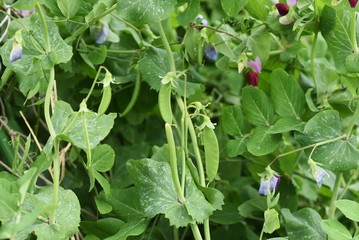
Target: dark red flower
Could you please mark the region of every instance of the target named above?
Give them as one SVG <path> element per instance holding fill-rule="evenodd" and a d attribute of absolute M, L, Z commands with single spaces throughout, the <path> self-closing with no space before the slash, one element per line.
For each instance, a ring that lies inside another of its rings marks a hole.
<path fill-rule="evenodd" d="M 280 16 L 284 16 L 288 14 L 289 10 L 289 8 L 287 4 L 282 3 L 278 3 L 274 5 L 276 6 L 276 7 L 280 15 Z"/>
<path fill-rule="evenodd" d="M 349 1 L 351 8 L 355 8 L 357 4 L 358 0 L 349 0 Z"/>
<path fill-rule="evenodd" d="M 253 71 L 249 71 L 247 75 L 247 79 L 248 83 L 249 84 L 253 86 L 258 86 L 258 73 Z"/>

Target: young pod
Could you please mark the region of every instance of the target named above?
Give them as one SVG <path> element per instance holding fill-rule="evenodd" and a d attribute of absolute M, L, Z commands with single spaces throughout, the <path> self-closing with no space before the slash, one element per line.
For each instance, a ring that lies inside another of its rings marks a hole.
<path fill-rule="evenodd" d="M 217 138 L 212 128 L 206 126 L 204 129 L 202 134 L 204 147 L 205 157 L 206 175 L 207 173 L 208 181 L 210 182 L 214 179 L 217 174 L 219 165 L 219 147 L 218 143 Z"/>
<path fill-rule="evenodd" d="M 167 123 L 172 124 L 172 117 L 171 98 L 171 84 L 170 82 L 166 84 L 162 84 L 159 93 L 159 99 L 158 97 L 159 105 L 159 109 L 163 120 Z"/>
<path fill-rule="evenodd" d="M 102 98 L 98 109 L 98 114 L 101 115 L 105 113 L 108 108 L 111 101 L 112 94 L 110 85 L 109 85 L 105 87 L 104 86 Z"/>

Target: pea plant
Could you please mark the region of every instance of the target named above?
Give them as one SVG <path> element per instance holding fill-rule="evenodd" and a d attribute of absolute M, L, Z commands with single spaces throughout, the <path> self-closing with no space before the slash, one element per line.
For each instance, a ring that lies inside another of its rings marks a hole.
<path fill-rule="evenodd" d="M 80 239 L 93 240 L 152 239 L 195 240 L 226 239 L 310 239 L 315 240 L 338 239 L 359 239 L 359 187 L 358 183 L 359 151 L 359 64 L 357 0 L 112 0 L 1 0 L 0 25 L 1 60 L 0 103 L 0 239 Z"/>

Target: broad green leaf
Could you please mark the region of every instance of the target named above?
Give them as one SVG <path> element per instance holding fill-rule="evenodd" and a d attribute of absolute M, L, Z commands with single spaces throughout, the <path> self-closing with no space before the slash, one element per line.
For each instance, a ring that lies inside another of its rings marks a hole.
<path fill-rule="evenodd" d="M 245 116 L 248 122 L 256 126 L 270 126 L 274 122 L 275 116 L 273 107 L 269 99 L 265 93 L 260 89 L 249 86 L 242 89 L 242 108 Z"/>
<path fill-rule="evenodd" d="M 278 213 L 275 209 L 269 209 L 264 212 L 264 222 L 263 231 L 270 234 L 274 232 L 276 230 L 280 228 Z"/>
<path fill-rule="evenodd" d="M 95 170 L 94 172 L 94 176 L 97 181 L 101 186 L 102 187 L 105 194 L 105 196 L 107 199 L 110 195 L 111 189 L 110 189 L 111 187 L 107 179 L 101 174 Z"/>
<path fill-rule="evenodd" d="M 356 147 L 356 141 L 353 137 L 349 139 L 342 139 L 323 145 L 317 147 L 311 156 L 313 160 L 320 163 L 333 172 L 340 172 L 358 168 L 358 162 L 359 152 Z M 340 121 L 339 112 L 332 110 L 327 110 L 317 114 L 311 119 L 307 123 L 304 130 L 305 135 L 309 141 L 309 145 L 336 138 L 341 136 L 340 127 Z"/>
<path fill-rule="evenodd" d="M 330 97 L 330 96 L 338 87 L 339 81 L 339 77 L 336 70 L 329 67 L 325 64 L 321 63 L 316 65 L 315 69 L 316 81 L 317 103 L 322 103 L 323 99 L 326 98 Z"/>
<path fill-rule="evenodd" d="M 260 20 L 265 22 L 267 19 L 269 11 L 268 11 L 266 3 L 268 1 L 262 0 L 249 0 L 245 8 L 252 16 Z"/>
<path fill-rule="evenodd" d="M 230 37 L 222 33 L 215 33 L 214 42 L 214 46 L 215 44 L 217 51 L 230 58 L 235 58 L 236 56 L 233 51 L 230 45 L 229 44 Z"/>
<path fill-rule="evenodd" d="M 245 152 L 247 148 L 247 139 L 246 137 L 240 138 L 235 137 L 237 138 L 233 139 L 232 139 L 227 142 L 226 147 L 226 152 L 229 157 L 235 157 Z"/>
<path fill-rule="evenodd" d="M 185 26 L 191 22 L 193 22 L 195 19 L 200 9 L 200 1 L 198 0 L 194 0 L 190 1 L 185 11 L 180 14 L 176 17 L 177 21 L 180 25 Z"/>
<path fill-rule="evenodd" d="M 345 199 L 343 199 L 335 202 L 336 207 L 348 218 L 352 220 L 352 221 L 359 222 L 359 203 L 357 203 L 357 202 Z"/>
<path fill-rule="evenodd" d="M 228 15 L 232 17 L 238 14 L 240 10 L 242 10 L 245 6 L 247 4 L 248 0 L 221 0 L 221 4 L 223 9 L 226 13 Z"/>
<path fill-rule="evenodd" d="M 36 4 L 37 1 L 35 0 L 19 0 L 17 1 L 11 5 L 13 8 L 23 10 L 30 10 L 34 8 Z"/>
<path fill-rule="evenodd" d="M 250 153 L 256 156 L 260 156 L 265 155 L 272 152 L 277 148 L 281 141 L 281 134 L 271 134 L 268 132 L 268 128 L 262 127 L 259 127 L 255 128 L 247 143 L 247 148 Z"/>
<path fill-rule="evenodd" d="M 347 56 L 345 60 L 345 66 L 346 70 L 350 73 L 358 73 L 359 71 L 359 54 L 357 53 L 352 53 L 352 54 Z"/>
<path fill-rule="evenodd" d="M 325 220 L 322 220 L 322 224 L 321 224 L 323 229 L 326 233 L 328 235 L 329 239 L 338 239 L 342 240 L 349 239 L 347 240 L 352 239 L 351 233 L 349 231 L 345 226 L 338 221 L 333 219 L 329 219 Z"/>
<path fill-rule="evenodd" d="M 3 60 L 3 64 L 15 72 L 20 84 L 20 89 L 27 98 L 31 98 L 38 92 L 42 94 L 46 93 L 49 71 L 54 64 L 65 63 L 71 59 L 72 55 L 72 47 L 66 44 L 61 37 L 58 31 L 58 28 L 56 24 L 50 21 L 47 22 L 48 26 L 48 32 L 50 48 L 50 52 L 46 53 L 44 50 L 46 47 L 44 28 L 37 13 L 31 15 L 29 27 L 28 31 L 22 31 L 23 44 L 23 51 L 22 58 L 10 63 L 10 53 L 12 49 L 14 38 L 8 39 L 2 47 L 1 50 L 1 55 Z"/>
<path fill-rule="evenodd" d="M 115 153 L 111 146 L 110 146 L 106 144 L 96 146 L 91 152 L 92 152 L 92 166 L 96 171 L 103 172 L 109 171 L 112 167 L 114 163 L 115 157 Z"/>
<path fill-rule="evenodd" d="M 39 223 L 41 224 L 34 225 L 34 231 L 36 236 L 40 239 L 53 239 L 64 240 L 70 238 L 77 231 L 80 221 L 80 205 L 76 195 L 70 190 L 65 190 L 61 188 L 59 190 L 59 197 L 58 206 L 55 217 L 56 217 L 56 224 L 51 225 L 45 222 Z M 40 192 L 34 196 L 38 199 L 43 202 L 48 204 L 52 202 L 52 196 L 53 192 L 52 187 L 45 187 L 40 190 Z M 41 217 L 44 217 L 45 219 L 49 216 L 45 215 Z"/>
<path fill-rule="evenodd" d="M 289 75 L 282 69 L 277 69 L 272 72 L 270 81 L 271 83 L 271 96 L 273 100 L 274 106 L 276 111 L 280 116 L 290 118 L 300 119 L 305 110 L 305 96 L 302 90 L 297 81 L 293 77 Z"/>
<path fill-rule="evenodd" d="M 81 1 L 83 0 L 57 0 L 57 4 L 60 10 L 64 16 L 68 19 L 74 16 L 75 16 L 79 9 L 81 5 Z"/>
<path fill-rule="evenodd" d="M 124 18 L 128 20 L 132 21 L 138 24 L 144 24 L 155 23 L 165 19 L 169 17 L 173 11 L 175 6 L 177 2 L 176 0 L 168 0 L 164 1 L 160 0 L 140 0 L 136 1 L 128 0 L 117 0 L 117 10 L 120 15 Z"/>
<path fill-rule="evenodd" d="M 240 205 L 238 208 L 239 213 L 241 216 L 245 218 L 249 217 L 258 216 L 259 214 L 263 214 L 263 212 L 267 209 L 267 205 L 266 198 L 262 197 L 257 197 L 259 198 L 255 198 L 248 200 Z"/>
<path fill-rule="evenodd" d="M 118 232 L 124 224 L 124 222 L 123 221 L 116 218 L 108 217 L 94 221 L 90 221 L 84 220 L 86 221 L 81 221 L 80 226 L 81 230 L 85 232 L 87 235 L 92 234 L 99 238 L 100 239 L 104 239 L 108 237 L 112 236 Z"/>
<path fill-rule="evenodd" d="M 69 116 L 75 112 L 72 109 L 70 104 L 66 102 L 62 101 L 58 100 L 60 101 L 56 101 L 53 116 L 52 114 L 51 120 L 53 124 L 54 129 L 56 134 L 60 134 L 64 129 L 66 126 Z"/>
<path fill-rule="evenodd" d="M 197 222 L 201 223 L 210 216 L 215 209 L 205 198 L 201 191 L 196 186 L 188 170 L 186 176 L 185 196 L 186 201 L 181 204 L 178 200 L 175 188 L 172 179 L 170 167 L 167 162 L 160 162 L 149 159 L 143 159 L 141 160 L 132 160 L 128 161 L 127 166 L 128 171 L 135 181 L 135 184 L 142 197 L 141 203 L 145 210 L 147 216 L 151 218 L 158 214 L 163 213 L 170 220 L 170 224 L 177 227 L 186 226 L 190 223 Z"/>
<path fill-rule="evenodd" d="M 90 53 L 88 54 L 88 58 L 90 62 L 96 65 L 103 64 L 106 59 L 107 55 L 107 47 L 103 45 L 98 49 L 91 49 Z"/>
<path fill-rule="evenodd" d="M 218 224 L 222 224 L 227 225 L 237 223 L 243 221 L 243 217 L 238 213 L 237 208 L 234 204 L 228 202 L 224 204 L 222 210 L 215 211 L 213 215 L 210 217 L 210 221 Z"/>
<path fill-rule="evenodd" d="M 291 118 L 280 118 L 268 131 L 268 133 L 274 134 L 279 133 L 283 133 L 293 131 L 304 132 L 305 123 L 299 120 Z"/>
<path fill-rule="evenodd" d="M 136 236 L 142 234 L 147 228 L 147 226 L 150 221 L 150 219 L 143 219 L 139 220 L 133 220 L 129 222 L 128 222 L 121 226 L 121 230 L 114 235 L 110 237 L 106 238 L 106 240 L 110 240 L 127 239 L 127 237 L 132 236 Z"/>
<path fill-rule="evenodd" d="M 269 54 L 271 43 L 270 39 L 271 39 L 270 35 L 268 31 L 265 27 L 260 27 L 252 33 L 249 37 L 248 39 L 247 46 L 252 50 L 253 54 L 253 56 L 258 57 L 256 56 L 260 57 L 261 62 L 264 63 L 266 62 L 269 56 Z"/>
<path fill-rule="evenodd" d="M 318 240 L 326 240 L 326 235 L 323 230 L 321 226 L 321 222 L 322 220 L 319 214 L 314 210 L 310 208 L 304 208 L 296 212 L 291 213 L 289 209 L 282 209 L 282 214 L 285 220 L 285 226 L 289 239 L 297 239 Z"/>
<path fill-rule="evenodd" d="M 85 131 L 86 130 L 88 136 L 89 144 L 90 149 L 92 149 L 100 143 L 108 134 L 112 128 L 116 117 L 116 113 L 104 114 L 98 117 L 98 114 L 90 111 L 86 112 L 75 112 L 69 116 L 66 126 L 63 132 L 59 136 L 63 139 L 70 142 L 74 145 L 82 149 L 87 149 L 87 143 Z M 66 121 L 66 119 L 63 120 Z"/>
<path fill-rule="evenodd" d="M 243 130 L 244 124 L 243 122 L 244 120 L 242 111 L 240 107 L 230 106 L 232 107 L 227 107 L 223 109 L 222 116 L 222 124 L 225 132 L 230 135 L 233 136 L 241 136 Z"/>
<path fill-rule="evenodd" d="M 332 54 L 333 54 L 334 60 L 339 72 L 345 72 L 346 70 L 345 65 L 346 57 L 352 54 L 352 45 L 350 36 L 350 32 L 351 12 L 342 8 L 337 8 L 335 9 L 326 4 L 321 12 L 320 21 L 320 29 L 322 34 L 328 45 L 328 47 Z"/>
<path fill-rule="evenodd" d="M 101 198 L 97 196 L 95 196 L 95 201 L 97 208 L 98 211 L 102 214 L 106 214 L 111 212 L 113 208 L 112 207 L 111 205 L 107 203 Z"/>

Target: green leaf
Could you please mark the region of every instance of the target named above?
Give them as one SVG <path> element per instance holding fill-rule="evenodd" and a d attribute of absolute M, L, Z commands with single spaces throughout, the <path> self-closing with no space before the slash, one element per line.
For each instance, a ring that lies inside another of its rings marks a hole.
<path fill-rule="evenodd" d="M 251 34 L 248 39 L 247 46 L 252 50 L 253 54 L 253 56 L 257 56 L 260 57 L 261 62 L 264 63 L 266 62 L 269 56 L 269 54 L 271 43 L 270 39 L 271 39 L 270 35 L 266 28 L 263 26 L 264 27 L 260 27 Z"/>
<path fill-rule="evenodd" d="M 56 217 L 56 224 L 50 224 L 43 222 L 34 226 L 34 231 L 36 236 L 40 239 L 53 239 L 64 240 L 69 238 L 77 231 L 80 221 L 80 205 L 76 195 L 70 190 L 65 190 L 61 188 L 59 190 L 59 198 L 58 205 L 55 217 Z M 52 196 L 53 192 L 52 187 L 43 187 L 39 193 L 35 195 L 37 199 L 45 203 L 52 203 Z M 48 215 L 41 216 L 46 219 Z"/>
<path fill-rule="evenodd" d="M 97 181 L 101 186 L 102 187 L 106 197 L 107 199 L 110 195 L 111 189 L 110 189 L 111 187 L 107 179 L 98 172 L 96 171 L 94 171 L 94 176 Z"/>
<path fill-rule="evenodd" d="M 273 107 L 266 94 L 260 89 L 249 86 L 242 89 L 242 106 L 244 114 L 247 118 L 248 122 L 256 126 L 269 126 L 273 123 L 275 118 L 274 111 Z"/>
<path fill-rule="evenodd" d="M 106 59 L 107 55 L 107 47 L 103 45 L 100 48 L 96 49 L 91 49 L 90 53 L 88 54 L 88 58 L 91 62 L 92 63 L 96 65 L 103 64 Z"/>
<path fill-rule="evenodd" d="M 188 170 L 186 176 L 185 196 L 186 200 L 184 203 L 180 203 L 178 200 L 175 188 L 172 179 L 170 167 L 167 162 L 160 162 L 149 159 L 143 159 L 141 160 L 130 160 L 127 164 L 127 168 L 130 174 L 135 180 L 135 184 L 143 197 L 141 203 L 145 210 L 147 216 L 151 218 L 160 213 L 164 214 L 170 220 L 170 224 L 179 227 L 187 226 L 190 223 L 197 222 L 201 223 L 210 216 L 215 209 L 205 198 L 201 191 L 196 186 Z"/>
<path fill-rule="evenodd" d="M 139 220 L 133 220 L 129 222 L 128 222 L 121 226 L 121 230 L 114 235 L 108 238 L 106 238 L 106 240 L 110 240 L 127 239 L 127 237 L 132 236 L 137 236 L 143 233 L 147 228 L 147 226 L 150 221 L 150 219 L 143 219 Z"/>
<path fill-rule="evenodd" d="M 238 209 L 240 215 L 245 218 L 255 216 L 259 214 L 263 214 L 263 212 L 267 209 L 267 205 L 266 198 L 262 197 L 257 197 L 259 198 L 254 198 L 246 201 L 239 206 Z"/>
<path fill-rule="evenodd" d="M 214 40 L 213 40 L 217 50 L 224 55 L 230 58 L 235 58 L 236 56 L 233 51 L 230 45 L 229 46 L 230 37 L 222 33 L 220 33 L 216 32 L 215 35 Z"/>
<path fill-rule="evenodd" d="M 243 221 L 243 217 L 240 216 L 235 205 L 231 203 L 227 203 L 224 205 L 222 210 L 215 211 L 213 215 L 210 217 L 210 221 L 215 223 L 220 224 L 226 225 L 233 224 Z"/>
<path fill-rule="evenodd" d="M 160 0 L 140 0 L 136 1 L 128 0 L 117 0 L 117 10 L 120 15 L 124 18 L 128 20 L 132 21 L 138 24 L 144 24 L 155 23 L 165 19 L 169 17 L 173 11 L 175 6 L 177 2 L 176 0 L 168 0 L 164 1 Z"/>
<path fill-rule="evenodd" d="M 75 16 L 79 9 L 81 5 L 82 0 L 57 0 L 57 4 L 62 14 L 68 19 L 69 19 L 74 16 Z"/>
<path fill-rule="evenodd" d="M 250 14 L 251 15 L 259 20 L 266 22 L 268 15 L 269 11 L 268 11 L 266 3 L 268 1 L 262 0 L 249 0 L 245 8 Z"/>
<path fill-rule="evenodd" d="M 185 11 L 181 13 L 176 17 L 177 21 L 180 25 L 185 26 L 191 22 L 193 22 L 198 13 L 200 9 L 200 1 L 198 0 L 194 0 L 190 1 Z"/>
<path fill-rule="evenodd" d="M 116 113 L 104 114 L 100 116 L 96 113 L 88 111 L 89 112 L 75 112 L 70 115 L 68 119 L 64 119 L 67 123 L 65 128 L 63 132 L 58 136 L 63 139 L 70 142 L 74 145 L 82 149 L 87 149 L 87 142 L 85 132 L 85 127 L 88 136 L 89 144 L 90 149 L 91 149 L 98 145 L 108 134 L 112 128 L 116 117 Z"/>
<path fill-rule="evenodd" d="M 226 152 L 229 157 L 235 157 L 245 152 L 247 148 L 247 137 L 239 138 L 235 137 L 237 138 L 228 141 L 226 145 Z"/>
<path fill-rule="evenodd" d="M 304 128 L 306 124 L 307 123 L 302 122 L 299 120 L 291 118 L 280 118 L 268 131 L 268 133 L 272 134 L 289 132 L 292 131 L 304 132 Z"/>
<path fill-rule="evenodd" d="M 118 232 L 122 227 L 124 224 L 124 222 L 116 218 L 108 217 L 107 217 L 103 219 L 100 219 L 94 222 L 92 221 L 81 221 L 80 226 L 81 230 L 83 230 L 87 235 L 92 234 L 96 236 L 100 239 L 104 239 L 108 237 L 112 236 Z"/>
<path fill-rule="evenodd" d="M 242 111 L 240 107 L 230 106 L 232 107 L 227 107 L 223 109 L 222 116 L 222 123 L 225 133 L 226 133 L 232 136 L 241 136 L 242 134 L 243 129 L 244 125 L 243 120 L 244 120 Z"/>
<path fill-rule="evenodd" d="M 316 81 L 317 102 L 322 104 L 323 99 L 328 98 L 329 98 L 332 93 L 336 90 L 338 89 L 339 79 L 339 77 L 336 69 L 333 69 L 329 67 L 325 64 L 323 63 L 321 63 L 316 65 L 315 69 Z"/>
<path fill-rule="evenodd" d="M 96 171 L 103 172 L 109 171 L 112 167 L 114 163 L 115 157 L 115 153 L 111 146 L 110 146 L 106 144 L 96 146 L 94 149 L 91 150 L 92 154 L 92 166 Z"/>
<path fill-rule="evenodd" d="M 358 73 L 359 71 L 359 66 L 358 68 L 359 62 L 359 54 L 357 53 L 352 53 L 352 54 L 347 56 L 345 60 L 345 66 L 346 70 L 350 73 Z"/>
<path fill-rule="evenodd" d="M 247 148 L 250 153 L 256 156 L 260 156 L 265 155 L 272 152 L 277 148 L 281 141 L 281 134 L 271 134 L 268 132 L 268 128 L 262 127 L 259 127 L 255 128 L 247 143 Z"/>
<path fill-rule="evenodd" d="M 314 210 L 310 208 L 304 208 L 296 212 L 291 213 L 289 209 L 282 209 L 282 214 L 285 220 L 285 226 L 289 239 L 297 239 L 318 240 L 326 240 L 326 235 L 321 227 L 321 222 L 322 220 L 319 214 Z"/>
<path fill-rule="evenodd" d="M 342 240 L 349 239 L 347 240 L 352 239 L 351 233 L 349 231 L 345 226 L 338 221 L 333 219 L 329 219 L 325 220 L 322 220 L 322 224 L 321 224 L 323 229 L 327 234 L 330 240 L 331 239 L 338 239 Z"/>
<path fill-rule="evenodd" d="M 270 234 L 274 232 L 276 230 L 280 228 L 278 213 L 275 209 L 267 209 L 264 213 L 264 222 L 263 231 Z"/>
<path fill-rule="evenodd" d="M 327 5 L 326 4 L 321 12 L 320 23 L 320 29 L 322 34 L 328 45 L 328 47 L 332 54 L 333 54 L 334 60 L 339 72 L 345 72 L 346 70 L 345 65 L 346 57 L 352 54 L 352 45 L 350 35 L 351 12 L 342 8 L 337 8 L 335 9 Z"/>
<path fill-rule="evenodd" d="M 356 168 L 358 167 L 358 162 L 359 152 L 356 147 L 356 140 L 353 138 L 349 139 L 343 139 L 320 146 L 317 147 L 312 155 L 313 160 L 322 164 L 331 171 L 338 172 L 344 171 Z M 307 123 L 304 130 L 305 135 L 310 143 L 312 144 L 339 137 L 341 136 L 340 125 L 340 121 L 339 112 L 332 110 L 327 110 L 317 114 L 311 119 Z"/>
<path fill-rule="evenodd" d="M 335 206 L 348 218 L 355 222 L 359 222 L 359 203 L 357 203 L 357 202 L 345 199 L 341 200 L 339 200 L 335 202 Z"/>
<path fill-rule="evenodd" d="M 71 105 L 66 102 L 59 100 L 60 101 L 56 101 L 53 116 L 52 114 L 51 120 L 56 134 L 60 134 L 64 129 L 66 127 L 67 121 L 71 114 L 75 113 L 74 112 L 71 107 Z"/>
<path fill-rule="evenodd" d="M 270 81 L 271 83 L 271 94 L 276 112 L 282 117 L 293 118 L 300 120 L 301 115 L 305 112 L 305 96 L 302 90 L 297 81 L 293 77 L 289 75 L 282 69 L 277 69 L 272 72 Z"/>
<path fill-rule="evenodd" d="M 13 8 L 23 10 L 30 10 L 34 8 L 36 4 L 37 1 L 35 0 L 19 0 L 17 1 L 11 5 Z"/>
<path fill-rule="evenodd" d="M 221 4 L 223 9 L 227 15 L 232 17 L 238 14 L 240 10 L 242 10 L 245 6 L 247 4 L 248 0 L 221 0 Z"/>

